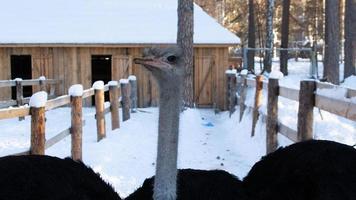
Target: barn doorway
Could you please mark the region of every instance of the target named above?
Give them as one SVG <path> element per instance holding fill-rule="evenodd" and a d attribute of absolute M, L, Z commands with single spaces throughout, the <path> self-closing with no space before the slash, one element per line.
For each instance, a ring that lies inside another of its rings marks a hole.
<path fill-rule="evenodd" d="M 105 84 L 112 80 L 112 56 L 110 55 L 92 55 L 91 60 L 92 80 L 92 85 L 95 81 L 102 80 Z M 105 94 L 105 101 L 109 101 L 109 95 L 107 91 Z M 93 106 L 95 102 L 94 97 L 92 98 Z"/>
<path fill-rule="evenodd" d="M 31 55 L 11 55 L 11 79 L 19 78 L 26 79 L 32 79 L 32 62 Z M 30 97 L 32 94 L 32 86 L 23 86 L 23 97 Z M 16 87 L 12 87 L 11 96 L 12 94 L 12 99 L 16 99 Z"/>

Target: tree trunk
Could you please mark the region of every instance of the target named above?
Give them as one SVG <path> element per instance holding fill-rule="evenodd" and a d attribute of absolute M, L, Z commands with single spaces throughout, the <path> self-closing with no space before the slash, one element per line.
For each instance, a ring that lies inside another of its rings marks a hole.
<path fill-rule="evenodd" d="M 183 94 L 183 100 L 184 106 L 189 107 L 193 107 L 194 103 L 193 90 L 193 55 L 194 51 L 193 46 L 193 34 L 194 14 L 193 16 L 194 11 L 194 7 L 193 0 L 178 0 L 178 23 L 177 42 L 178 46 L 183 49 L 183 54 L 185 69 L 185 76 Z"/>
<path fill-rule="evenodd" d="M 345 21 L 344 25 L 345 31 L 344 35 L 345 39 L 344 48 L 345 57 L 344 70 L 344 78 L 346 78 L 352 75 L 356 75 L 356 56 L 354 52 L 356 52 L 356 22 L 355 24 L 356 18 L 356 0 L 346 0 L 345 11 Z"/>
<path fill-rule="evenodd" d="M 325 13 L 325 52 L 324 59 L 324 76 L 325 80 L 334 84 L 339 84 L 339 0 L 326 0 Z"/>
<path fill-rule="evenodd" d="M 254 5 L 254 0 L 249 0 L 249 9 L 248 28 L 248 47 L 251 48 L 255 48 L 255 32 L 256 32 L 255 28 Z M 247 58 L 248 68 L 249 71 L 254 71 L 254 63 L 255 51 L 249 49 Z"/>
<path fill-rule="evenodd" d="M 271 50 L 266 50 L 265 55 L 264 64 L 264 68 L 267 72 L 271 72 L 272 66 L 272 56 L 273 50 L 272 52 L 273 44 L 273 16 L 274 4 L 274 0 L 268 0 L 267 3 L 267 11 L 266 18 L 267 16 L 266 23 L 266 34 L 266 48 L 270 49 Z"/>
<path fill-rule="evenodd" d="M 282 23 L 281 32 L 281 48 L 288 48 L 289 30 L 289 22 L 290 4 L 290 0 L 284 0 L 283 3 Z M 286 50 L 280 52 L 280 68 L 281 72 L 285 75 L 288 75 L 288 51 L 284 51 Z"/>

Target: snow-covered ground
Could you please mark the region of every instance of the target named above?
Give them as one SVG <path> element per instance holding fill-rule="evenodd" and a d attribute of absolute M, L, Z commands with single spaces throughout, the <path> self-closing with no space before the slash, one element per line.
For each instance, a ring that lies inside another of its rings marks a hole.
<path fill-rule="evenodd" d="M 181 121 L 179 147 L 179 168 L 214 169 L 223 169 L 243 178 L 254 163 L 260 159 L 265 153 L 265 124 L 261 118 L 257 123 L 255 137 L 250 137 L 252 119 L 250 110 L 246 110 L 243 120 L 239 123 L 239 109 L 229 118 L 227 111 L 216 114 L 211 109 L 188 109 L 181 114 Z M 144 179 L 154 175 L 157 135 L 158 108 L 139 109 L 138 113 L 133 113 L 130 120 L 121 123 L 121 128 L 111 132 L 110 114 L 106 116 L 107 132 L 107 137 L 98 143 L 96 139 L 96 127 L 93 108 L 84 108 L 84 116 L 86 123 L 83 130 L 83 161 L 101 174 L 104 179 L 111 183 L 121 196 L 125 197 L 141 185 Z M 333 140 L 352 145 L 356 144 L 356 123 L 326 112 L 315 110 L 314 127 L 316 138 Z M 0 157 L 28 149 L 30 141 L 30 116 L 23 121 L 15 119 L 0 120 Z M 70 108 L 60 108 L 46 113 L 46 139 L 50 138 L 60 131 L 69 127 L 70 123 Z M 282 122 L 292 128 L 296 129 L 298 103 L 280 97 L 279 106 L 279 117 Z M 307 78 L 309 65 L 302 62 L 291 62 L 290 76 L 281 79 L 281 85 L 293 87 L 299 87 L 299 80 Z M 70 156 L 70 136 L 47 150 L 45 154 L 61 157 Z M 356 88 L 356 77 L 352 77 L 343 83 L 349 87 Z M 279 134 L 279 145 L 287 145 L 292 142 Z M 254 92 L 252 88 L 248 92 L 247 104 L 252 105 Z M 265 112 L 265 102 L 260 111 Z"/>

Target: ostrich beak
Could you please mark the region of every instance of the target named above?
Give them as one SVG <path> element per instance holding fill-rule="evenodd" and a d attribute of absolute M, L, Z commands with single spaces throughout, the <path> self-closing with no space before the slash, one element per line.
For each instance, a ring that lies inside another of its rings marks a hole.
<path fill-rule="evenodd" d="M 148 58 L 136 58 L 133 60 L 135 64 L 140 64 L 144 66 L 146 68 L 150 70 L 153 68 L 161 69 L 165 67 L 165 63 L 159 60 L 160 59 Z"/>

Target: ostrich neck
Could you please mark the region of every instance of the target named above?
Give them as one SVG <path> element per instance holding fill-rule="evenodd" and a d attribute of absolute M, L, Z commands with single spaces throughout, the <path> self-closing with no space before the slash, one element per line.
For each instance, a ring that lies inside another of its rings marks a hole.
<path fill-rule="evenodd" d="M 179 124 L 180 107 L 181 103 L 181 98 L 182 86 L 180 85 L 181 81 L 176 81 L 170 80 L 170 81 L 160 85 L 159 118 L 159 126 L 158 141 L 156 174 L 155 178 L 154 193 L 154 200 L 175 200 L 176 196 L 177 164 L 178 146 Z"/>

